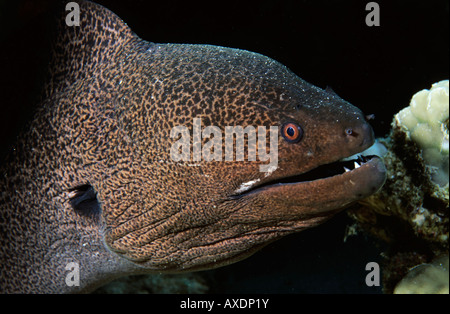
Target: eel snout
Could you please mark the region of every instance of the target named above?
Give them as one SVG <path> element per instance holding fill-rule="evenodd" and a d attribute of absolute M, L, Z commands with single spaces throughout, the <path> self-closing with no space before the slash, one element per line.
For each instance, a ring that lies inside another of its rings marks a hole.
<path fill-rule="evenodd" d="M 373 129 L 368 123 L 364 121 L 364 122 L 356 124 L 345 129 L 345 134 L 348 140 L 349 146 L 354 146 L 358 150 L 364 150 L 368 148 L 373 145 L 375 139 Z"/>

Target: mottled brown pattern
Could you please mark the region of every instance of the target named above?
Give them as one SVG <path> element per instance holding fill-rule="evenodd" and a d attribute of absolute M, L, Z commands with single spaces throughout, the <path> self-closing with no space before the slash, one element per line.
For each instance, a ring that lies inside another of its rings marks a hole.
<path fill-rule="evenodd" d="M 1 171 L 0 218 L 1 290 L 5 292 L 47 292 L 86 291 L 105 281 L 124 274 L 154 271 L 176 271 L 204 269 L 225 265 L 248 256 L 263 245 L 290 233 L 316 225 L 347 204 L 371 193 L 382 184 L 384 173 L 380 165 L 368 167 L 356 174 L 282 187 L 269 187 L 240 195 L 234 192 L 245 182 L 260 179 L 258 184 L 301 173 L 363 150 L 373 142 L 373 136 L 360 111 L 337 96 L 306 83 L 282 65 L 262 55 L 242 50 L 204 45 L 156 44 L 141 40 L 115 15 L 101 6 L 81 1 L 81 27 L 69 27 L 62 23 L 62 35 L 55 47 L 55 56 L 45 96 L 28 131 L 20 139 Z M 298 123 L 304 131 L 303 139 L 297 144 L 288 143 L 279 135 L 279 168 L 269 176 L 259 170 L 259 162 L 174 162 L 170 157 L 170 130 L 177 125 L 186 125 L 190 130 L 195 117 L 202 118 L 202 125 L 229 126 L 280 126 L 289 121 Z M 99 205 L 91 210 L 76 210 L 69 199 L 79 187 L 90 185 L 95 190 Z M 65 286 L 65 265 L 69 262 L 80 262 L 81 287 Z M 346 128 L 353 128 L 353 135 L 346 134 Z"/>

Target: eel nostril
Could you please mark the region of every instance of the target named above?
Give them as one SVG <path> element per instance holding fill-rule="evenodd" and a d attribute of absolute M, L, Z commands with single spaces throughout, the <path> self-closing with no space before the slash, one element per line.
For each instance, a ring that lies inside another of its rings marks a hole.
<path fill-rule="evenodd" d="M 356 137 L 360 136 L 359 137 L 360 142 L 361 140 L 360 146 L 369 147 L 374 143 L 375 138 L 374 133 L 372 128 L 368 123 L 364 123 L 356 128 L 357 132 L 356 133 L 354 128 L 351 136 Z"/>
<path fill-rule="evenodd" d="M 352 128 L 346 128 L 345 130 L 345 134 L 349 136 L 352 136 L 357 137 L 358 135 L 358 133 Z"/>

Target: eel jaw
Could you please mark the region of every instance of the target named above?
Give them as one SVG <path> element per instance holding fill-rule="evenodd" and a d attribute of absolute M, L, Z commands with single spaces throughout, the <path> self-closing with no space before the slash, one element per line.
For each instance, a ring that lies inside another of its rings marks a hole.
<path fill-rule="evenodd" d="M 305 173 L 297 175 L 281 178 L 258 185 L 256 184 L 246 190 L 231 196 L 232 199 L 238 199 L 244 197 L 250 197 L 262 195 L 266 197 L 273 197 L 279 194 L 289 199 L 289 202 L 296 199 L 303 201 L 305 200 L 305 191 L 322 191 L 323 195 L 328 195 L 326 188 L 328 186 L 330 192 L 334 190 L 334 198 L 342 200 L 339 205 L 333 209 L 344 206 L 352 202 L 366 197 L 378 191 L 384 183 L 386 178 L 386 169 L 381 159 L 375 155 L 365 156 L 361 154 L 354 159 L 344 158 L 335 162 L 319 166 Z M 303 194 L 303 198 L 299 197 Z"/>

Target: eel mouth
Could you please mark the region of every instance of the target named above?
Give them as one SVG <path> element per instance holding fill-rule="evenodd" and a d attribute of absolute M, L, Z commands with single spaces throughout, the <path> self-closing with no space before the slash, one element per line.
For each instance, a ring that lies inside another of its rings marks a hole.
<path fill-rule="evenodd" d="M 250 188 L 232 195 L 232 198 L 239 198 L 243 196 L 263 191 L 272 188 L 281 188 L 285 186 L 302 184 L 303 185 L 314 182 L 326 180 L 336 182 L 341 179 L 344 181 L 349 179 L 363 176 L 367 178 L 366 182 L 372 182 L 373 187 L 370 189 L 375 193 L 384 183 L 386 170 L 383 163 L 379 157 L 375 155 L 366 155 L 358 154 L 327 164 L 321 165 L 307 172 L 297 175 L 279 178 L 259 184 L 255 184 Z"/>

